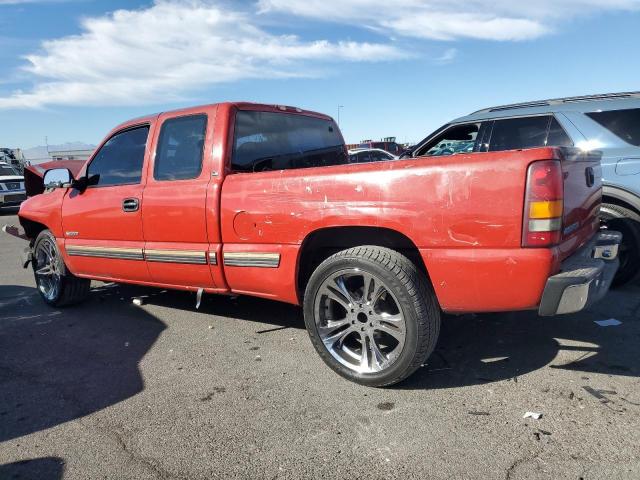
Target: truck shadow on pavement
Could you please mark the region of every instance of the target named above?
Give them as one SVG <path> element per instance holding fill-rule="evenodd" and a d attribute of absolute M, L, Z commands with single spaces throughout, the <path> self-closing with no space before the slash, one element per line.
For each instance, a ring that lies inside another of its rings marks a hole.
<path fill-rule="evenodd" d="M 636 352 L 640 334 L 640 285 L 629 285 L 619 290 L 611 291 L 602 301 L 586 311 L 575 314 L 552 317 L 538 317 L 536 312 L 515 312 L 477 315 L 449 316 L 444 319 L 440 337 L 436 350 L 425 366 L 398 387 L 404 389 L 422 389 L 449 388 L 507 380 L 517 382 L 519 376 L 546 367 L 553 369 L 581 372 L 583 381 L 591 373 L 640 377 L 640 355 Z M 601 327 L 594 321 L 615 318 L 622 321 L 621 326 Z"/>
<path fill-rule="evenodd" d="M 61 458 L 55 457 L 45 457 L 19 461 L 3 465 L 0 465 L 0 479 L 5 480 L 18 480 L 22 479 L 27 480 L 35 479 L 42 480 L 58 480 L 63 478 L 64 468 L 64 462 Z"/>
<path fill-rule="evenodd" d="M 106 285 L 93 289 L 90 300 L 76 307 L 61 310 L 45 307 L 34 287 L 0 286 L 0 443 L 53 427 L 111 406 L 135 395 L 145 389 L 138 364 L 166 327 L 165 323 L 132 303 L 132 298 L 138 297 L 151 304 L 195 311 L 195 294 L 187 292 L 165 291 L 143 287 Z M 640 375 L 640 357 L 637 353 L 640 325 L 636 313 L 640 304 L 640 287 L 635 286 L 612 293 L 600 304 L 600 309 L 567 316 L 539 319 L 533 311 L 502 314 L 468 315 L 444 318 L 441 337 L 435 352 L 424 367 L 395 388 L 406 389 L 452 388 L 506 380 L 517 381 L 519 376 L 544 367 L 629 376 Z M 260 322 L 257 333 L 304 327 L 301 308 L 267 300 L 245 297 L 206 296 L 199 311 L 207 314 Z M 614 317 L 624 321 L 621 326 L 604 328 L 596 325 L 593 320 Z M 318 374 L 335 375 L 327 369 Z M 309 354 L 315 354 L 309 342 Z"/>
<path fill-rule="evenodd" d="M 535 312 L 518 312 L 455 316 L 444 315 L 441 334 L 436 350 L 424 366 L 408 379 L 395 387 L 402 389 L 432 389 L 461 387 L 506 380 L 517 382 L 519 376 L 545 367 L 589 373 L 630 376 L 640 376 L 640 358 L 637 354 L 636 344 L 640 334 L 640 322 L 636 314 L 640 309 L 640 285 L 636 284 L 609 293 L 607 297 L 591 309 L 577 314 L 552 317 L 538 317 Z M 205 295 L 199 311 L 206 314 L 260 323 L 258 333 L 271 332 L 290 328 L 305 329 L 301 308 L 278 302 L 245 296 L 233 297 Z M 143 301 L 156 305 L 185 310 L 195 310 L 195 293 L 172 291 L 155 294 L 153 289 L 140 290 Z M 604 328 L 597 325 L 593 321 L 616 317 L 624 322 L 621 326 Z M 132 295 L 137 295 L 131 287 L 123 287 Z"/>
<path fill-rule="evenodd" d="M 35 288 L 0 285 L 0 443 L 9 440 L 58 425 L 108 407 L 139 393 L 145 387 L 137 365 L 166 327 L 164 323 L 117 297 L 100 302 L 95 291 L 88 302 L 76 307 L 59 310 L 45 306 Z"/>

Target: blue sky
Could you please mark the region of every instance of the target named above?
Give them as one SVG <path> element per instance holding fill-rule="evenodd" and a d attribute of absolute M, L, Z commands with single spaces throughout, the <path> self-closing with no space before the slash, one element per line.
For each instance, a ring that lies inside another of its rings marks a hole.
<path fill-rule="evenodd" d="M 302 0 L 261 0 L 249 1 L 195 0 L 117 1 L 94 0 L 0 0 L 0 146 L 27 148 L 43 144 L 46 135 L 50 144 L 79 141 L 96 144 L 118 122 L 143 114 L 190 105 L 236 100 L 294 105 L 336 116 L 341 104 L 340 123 L 347 142 L 393 135 L 402 141 L 417 141 L 450 119 L 490 105 L 550 97 L 640 89 L 640 64 L 637 60 L 640 43 L 640 0 L 542 0 L 523 2 L 504 0 Z"/>

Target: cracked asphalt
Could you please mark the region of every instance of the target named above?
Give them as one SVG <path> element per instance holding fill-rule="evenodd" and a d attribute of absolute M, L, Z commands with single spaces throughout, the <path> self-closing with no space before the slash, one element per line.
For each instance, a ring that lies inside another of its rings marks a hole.
<path fill-rule="evenodd" d="M 0 239 L 0 479 L 110 479 L 323 478 L 640 479 L 640 284 L 611 292 L 604 301 L 583 313 L 553 318 L 539 318 L 532 312 L 445 317 L 436 354 L 414 376 L 395 388 L 371 389 L 346 382 L 324 365 L 310 345 L 299 308 L 259 299 L 205 296 L 200 310 L 195 310 L 195 294 L 96 283 L 86 304 L 66 309 L 46 308 L 35 291 L 32 273 L 17 266 L 23 242 L 4 235 Z M 617 327 L 600 327 L 593 322 L 612 317 L 623 322 Z M 15 214 L 0 214 L 0 223 L 16 222 Z M 539 420 L 522 418 L 527 411 L 543 413 Z M 134 297 L 143 297 L 142 306 L 132 304 Z"/>

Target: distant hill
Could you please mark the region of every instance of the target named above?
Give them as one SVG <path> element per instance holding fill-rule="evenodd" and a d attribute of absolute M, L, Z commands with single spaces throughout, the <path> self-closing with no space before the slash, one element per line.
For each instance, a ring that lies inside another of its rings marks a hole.
<path fill-rule="evenodd" d="M 49 145 L 47 151 L 47 146 L 39 146 L 23 150 L 24 157 L 33 164 L 49 161 L 48 151 L 73 150 L 83 150 L 95 148 L 95 145 L 86 144 L 81 142 L 69 142 L 63 144 L 53 145 Z"/>

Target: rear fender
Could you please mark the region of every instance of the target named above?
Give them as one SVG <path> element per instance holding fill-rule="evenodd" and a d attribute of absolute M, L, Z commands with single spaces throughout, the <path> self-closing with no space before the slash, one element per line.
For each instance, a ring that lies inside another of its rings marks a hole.
<path fill-rule="evenodd" d="M 608 185 L 604 184 L 603 187 L 603 197 L 609 197 L 615 199 L 628 205 L 633 209 L 640 212 L 640 198 L 638 195 L 631 192 L 623 188 L 616 186 Z M 606 203 L 606 199 L 602 200 Z"/>

